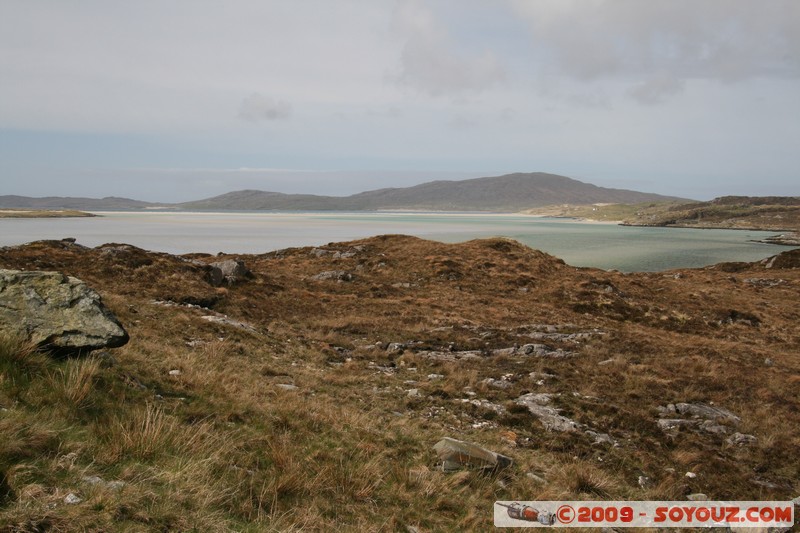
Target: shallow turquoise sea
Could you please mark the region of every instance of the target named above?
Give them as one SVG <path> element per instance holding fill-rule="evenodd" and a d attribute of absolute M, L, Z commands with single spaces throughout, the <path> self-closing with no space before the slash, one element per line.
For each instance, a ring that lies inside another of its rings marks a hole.
<path fill-rule="evenodd" d="M 52 219 L 0 219 L 0 246 L 15 245 L 41 239 L 76 238 L 81 245 L 94 246 L 109 242 L 128 243 L 145 249 L 175 253 L 205 252 L 212 253 L 260 253 L 288 247 L 313 246 L 383 234 L 405 234 L 447 242 L 457 242 L 495 236 L 508 237 L 561 258 L 571 265 L 630 271 L 657 271 L 675 268 L 699 267 L 725 261 L 756 261 L 790 248 L 750 242 L 776 233 L 755 231 L 625 227 L 612 224 L 587 223 L 564 219 L 540 218 L 520 215 L 399 213 L 279 213 L 245 212 L 204 213 L 146 211 L 142 212 L 107 212 L 96 218 Z"/>

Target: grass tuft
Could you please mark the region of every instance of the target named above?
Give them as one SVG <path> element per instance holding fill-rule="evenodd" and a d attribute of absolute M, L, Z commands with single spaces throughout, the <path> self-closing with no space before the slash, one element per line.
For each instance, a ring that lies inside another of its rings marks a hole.
<path fill-rule="evenodd" d="M 95 378 L 100 367 L 100 360 L 90 357 L 79 359 L 70 359 L 60 368 L 50 375 L 50 380 L 55 391 L 70 405 L 78 409 L 88 407 L 91 403 L 91 396 Z"/>

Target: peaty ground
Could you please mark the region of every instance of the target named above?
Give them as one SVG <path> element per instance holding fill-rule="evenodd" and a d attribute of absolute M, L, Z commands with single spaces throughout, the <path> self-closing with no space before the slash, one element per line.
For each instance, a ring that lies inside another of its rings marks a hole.
<path fill-rule="evenodd" d="M 132 336 L 126 347 L 80 359 L 52 360 L 9 338 L 0 345 L 0 530 L 394 531 L 487 530 L 492 527 L 493 501 L 577 499 L 681 500 L 700 492 L 715 500 L 786 500 L 800 495 L 800 308 L 800 252 L 789 252 L 757 264 L 731 263 L 695 270 L 626 274 L 568 266 L 556 258 L 501 238 L 448 245 L 404 236 L 381 236 L 354 242 L 246 256 L 171 256 L 113 244 L 90 249 L 67 242 L 42 242 L 0 250 L 0 268 L 55 270 L 78 277 L 98 291 Z M 432 446 L 444 436 L 470 441 L 513 458 L 515 465 L 499 473 L 442 472 Z M 253 277 L 219 289 L 209 285 L 205 264 L 227 258 L 244 260 Z M 531 393 L 574 424 L 565 432 L 531 411 L 519 398 Z M 671 403 L 720 408 L 732 416 L 706 417 Z"/>

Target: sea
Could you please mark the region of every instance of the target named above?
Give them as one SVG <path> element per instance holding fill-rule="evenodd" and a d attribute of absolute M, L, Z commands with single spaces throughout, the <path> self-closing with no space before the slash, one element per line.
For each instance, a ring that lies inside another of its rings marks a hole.
<path fill-rule="evenodd" d="M 510 238 L 558 257 L 573 266 L 630 271 L 660 271 L 672 269 L 701 267 L 726 261 L 756 261 L 789 249 L 790 247 L 752 242 L 777 233 L 760 231 L 633 227 L 565 219 L 506 214 L 381 212 L 359 213 L 324 212 L 308 213 L 138 211 L 134 212 L 103 212 L 92 218 L 50 218 L 32 219 L 0 218 L 0 246 L 11 246 L 44 239 L 76 238 L 79 244 L 91 247 L 110 242 L 130 244 L 144 249 L 179 254 L 198 252 L 237 254 L 256 254 L 292 247 L 315 246 L 385 234 L 402 234 L 451 243 L 498 236 Z"/>

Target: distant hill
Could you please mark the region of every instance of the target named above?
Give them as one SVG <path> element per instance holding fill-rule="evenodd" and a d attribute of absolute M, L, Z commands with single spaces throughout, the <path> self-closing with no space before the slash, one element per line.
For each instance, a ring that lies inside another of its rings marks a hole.
<path fill-rule="evenodd" d="M 706 202 L 695 202 L 667 205 L 663 204 L 643 207 L 636 210 L 634 215 L 625 219 L 625 223 L 632 225 L 676 227 L 742 229 L 753 229 L 800 232 L 800 197 L 760 197 L 726 196 Z M 797 242 L 798 236 L 790 238 L 791 243 Z"/>
<path fill-rule="evenodd" d="M 158 205 L 151 203 L 124 198 L 114 197 L 106 197 L 101 199 L 77 197 L 49 197 L 35 198 L 12 195 L 0 196 L 0 208 L 55 209 L 100 210 L 130 210 L 141 209 Z"/>
<path fill-rule="evenodd" d="M 347 206 L 347 198 L 311 195 L 305 194 L 287 194 L 254 190 L 243 190 L 232 192 L 206 199 L 178 204 L 180 208 L 190 210 L 266 210 L 303 211 L 350 210 Z"/>
<path fill-rule="evenodd" d="M 178 204 L 183 209 L 299 210 L 380 210 L 405 209 L 439 211 L 489 211 L 512 212 L 539 206 L 567 203 L 575 204 L 600 203 L 634 203 L 672 201 L 678 198 L 626 190 L 600 187 L 562 176 L 544 173 L 516 173 L 497 177 L 490 177 L 456 181 L 436 181 L 405 188 L 391 188 L 369 191 L 345 197 L 285 194 L 252 190 L 238 191 L 203 200 Z"/>
<path fill-rule="evenodd" d="M 562 176 L 544 173 L 516 173 L 502 176 L 453 181 L 435 181 L 405 188 L 388 188 L 368 191 L 344 197 L 291 194 L 253 190 L 236 191 L 206 199 L 176 204 L 156 204 L 123 198 L 109 197 L 101 199 L 56 197 L 32 198 L 17 196 L 0 196 L 0 208 L 61 209 L 101 210 L 106 209 L 139 209 L 157 207 L 170 207 L 191 210 L 265 210 L 288 211 L 363 211 L 388 210 L 516 212 L 531 208 L 555 204 L 631 203 L 675 201 L 683 199 L 627 190 L 600 187 Z"/>

